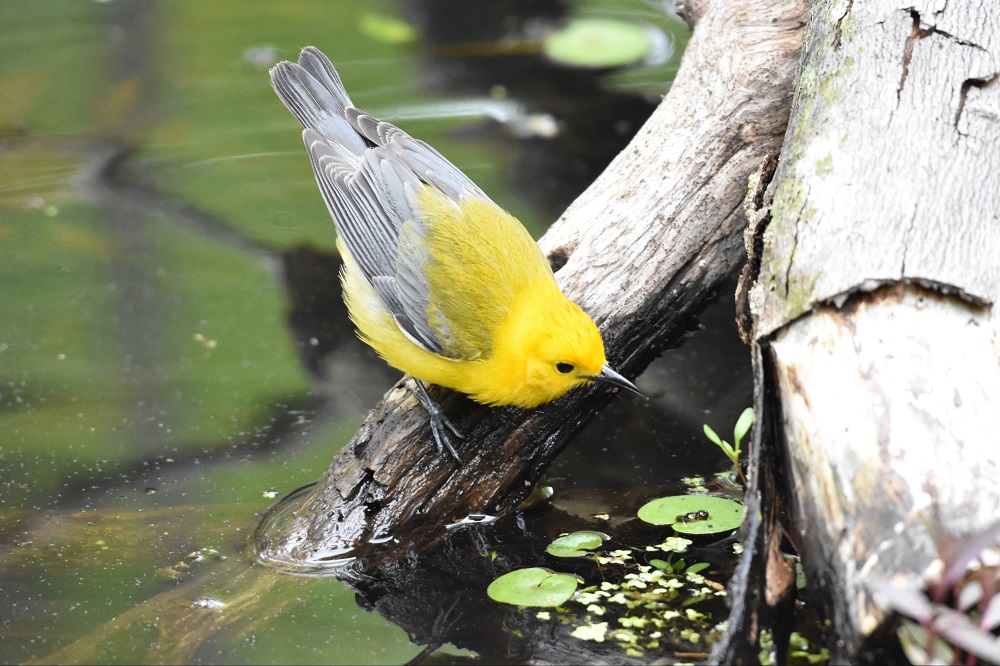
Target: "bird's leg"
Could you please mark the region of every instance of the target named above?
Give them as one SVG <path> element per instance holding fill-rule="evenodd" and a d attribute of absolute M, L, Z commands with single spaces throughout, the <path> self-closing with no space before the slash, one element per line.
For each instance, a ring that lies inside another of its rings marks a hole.
<path fill-rule="evenodd" d="M 428 412 L 432 432 L 439 454 L 446 448 L 459 465 L 464 464 L 449 439 L 447 430 L 451 431 L 457 438 L 464 439 L 463 435 L 447 418 L 440 406 L 431 399 L 422 381 L 412 378 L 417 388 L 413 393 Z"/>

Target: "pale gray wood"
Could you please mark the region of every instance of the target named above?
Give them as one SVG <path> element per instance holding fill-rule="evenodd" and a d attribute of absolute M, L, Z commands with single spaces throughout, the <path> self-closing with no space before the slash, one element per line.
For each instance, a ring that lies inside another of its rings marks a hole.
<path fill-rule="evenodd" d="M 810 575 L 810 589 L 829 603 L 838 660 L 878 661 L 868 640 L 887 618 L 882 600 L 871 594 L 866 583 L 877 578 L 917 587 L 932 579 L 937 552 L 930 531 L 935 528 L 958 536 L 980 533 L 1000 518 L 1000 380 L 998 303 L 1000 289 L 1000 4 L 988 1 L 920 3 L 819 1 L 813 3 L 793 110 L 774 183 L 770 219 L 756 215 L 756 233 L 747 244 L 760 252 L 759 277 L 749 294 L 756 343 L 764 349 L 770 376 L 780 404 L 792 519 L 788 527 Z"/>
<path fill-rule="evenodd" d="M 792 491 L 788 499 L 796 518 L 791 528 L 816 586 L 830 598 L 836 634 L 856 648 L 886 620 L 884 610 L 868 590 L 867 582 L 874 578 L 919 588 L 926 583 L 938 555 L 929 526 L 957 536 L 978 534 L 1000 519 L 1000 443 L 1000 364 L 996 355 L 1000 326 L 996 312 L 908 284 L 877 290 L 845 308 L 823 307 L 781 329 L 770 346 L 782 408 Z"/>
<path fill-rule="evenodd" d="M 1000 137 L 996 128 L 1000 110 L 1000 6 L 990 0 L 955 2 L 850 2 L 826 0 L 814 3 L 807 56 L 803 61 L 772 209 L 772 221 L 763 237 L 768 259 L 763 262 L 755 294 L 759 334 L 766 335 L 823 302 L 875 285 L 909 279 L 960 291 L 975 302 L 992 303 L 1000 292 Z"/>

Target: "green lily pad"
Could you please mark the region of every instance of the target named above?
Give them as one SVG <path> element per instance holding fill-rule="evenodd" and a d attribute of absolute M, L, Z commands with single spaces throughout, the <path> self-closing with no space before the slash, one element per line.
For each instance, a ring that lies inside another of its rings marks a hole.
<path fill-rule="evenodd" d="M 657 525 L 671 525 L 676 532 L 687 534 L 713 534 L 730 531 L 739 527 L 744 516 L 744 505 L 726 498 L 700 495 L 681 495 L 655 499 L 642 506 L 638 512 L 638 517 L 645 522 Z"/>
<path fill-rule="evenodd" d="M 579 557 L 587 555 L 589 551 L 599 548 L 605 540 L 611 538 L 606 534 L 595 531 L 578 531 L 560 537 L 556 539 L 546 547 L 546 552 L 557 557 Z"/>
<path fill-rule="evenodd" d="M 416 41 L 418 34 L 416 29 L 408 23 L 390 15 L 375 13 L 364 13 L 357 19 L 361 32 L 375 40 L 390 44 L 406 44 Z"/>
<path fill-rule="evenodd" d="M 577 578 L 573 575 L 557 573 L 547 569 L 535 567 L 517 570 L 505 574 L 494 580 L 487 589 L 488 596 L 495 601 L 519 606 L 554 607 L 565 603 L 574 593 L 578 584 Z"/>
<path fill-rule="evenodd" d="M 570 22 L 562 29 L 551 34 L 544 42 L 543 51 L 552 60 L 572 66 L 598 68 L 623 66 L 640 61 L 653 49 L 653 43 L 647 28 L 636 24 L 612 19 L 596 18 L 581 18 Z"/>

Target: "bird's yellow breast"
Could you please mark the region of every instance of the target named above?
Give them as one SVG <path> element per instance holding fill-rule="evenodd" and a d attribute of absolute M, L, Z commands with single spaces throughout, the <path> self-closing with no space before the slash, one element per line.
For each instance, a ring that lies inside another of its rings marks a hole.
<path fill-rule="evenodd" d="M 538 285 L 555 285 L 553 274 L 545 256 L 520 222 L 490 201 L 472 197 L 463 197 L 457 204 L 435 189 L 428 187 L 421 192 L 419 214 L 428 259 L 421 270 L 427 279 L 429 306 L 427 318 L 447 357 L 462 360 L 473 360 L 491 356 L 495 336 L 519 298 Z"/>
<path fill-rule="evenodd" d="M 582 376 L 599 374 L 606 361 L 601 337 L 592 319 L 560 292 L 544 255 L 518 221 L 491 203 L 476 199 L 456 205 L 429 188 L 421 195 L 424 237 L 404 241 L 426 243 L 427 264 L 422 268 L 428 280 L 430 306 L 426 318 L 443 345 L 443 355 L 428 351 L 404 333 L 341 243 L 339 247 L 346 263 L 343 278 L 346 304 L 361 336 L 389 364 L 421 380 L 460 391 L 483 404 L 533 407 L 558 398 L 570 389 L 588 382 Z M 559 372 L 560 364 L 573 366 L 573 372 Z"/>

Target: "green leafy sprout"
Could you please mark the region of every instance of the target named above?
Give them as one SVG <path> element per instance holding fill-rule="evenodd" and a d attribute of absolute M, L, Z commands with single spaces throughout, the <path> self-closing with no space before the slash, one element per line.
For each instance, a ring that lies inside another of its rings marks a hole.
<path fill-rule="evenodd" d="M 755 420 L 755 411 L 751 408 L 747 408 L 741 414 L 737 420 L 733 433 L 734 445 L 723 439 L 708 425 L 704 424 L 704 432 L 707 438 L 718 446 L 734 465 L 745 488 L 748 484 L 740 463 L 741 449 L 741 442 L 750 430 Z"/>

